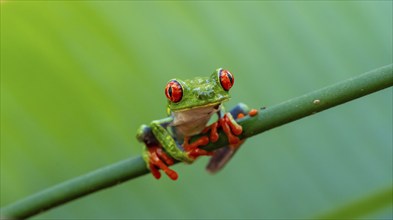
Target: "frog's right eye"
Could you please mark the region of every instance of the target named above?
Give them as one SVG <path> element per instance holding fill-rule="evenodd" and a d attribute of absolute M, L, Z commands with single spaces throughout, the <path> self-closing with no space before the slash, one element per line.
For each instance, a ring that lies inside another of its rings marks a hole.
<path fill-rule="evenodd" d="M 222 87 L 225 91 L 229 91 L 232 86 L 233 86 L 234 82 L 234 78 L 233 76 L 228 70 L 220 69 L 218 75 L 220 83 Z"/>
<path fill-rule="evenodd" d="M 174 103 L 178 102 L 182 99 L 183 93 L 183 89 L 181 85 L 178 81 L 174 80 L 171 80 L 167 85 L 165 89 L 165 94 L 169 101 L 174 102 Z"/>

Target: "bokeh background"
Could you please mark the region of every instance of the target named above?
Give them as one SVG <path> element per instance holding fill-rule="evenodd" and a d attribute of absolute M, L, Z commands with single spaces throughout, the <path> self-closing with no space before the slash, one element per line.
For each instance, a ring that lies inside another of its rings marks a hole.
<path fill-rule="evenodd" d="M 1 207 L 56 184 L 123 159 L 140 155 L 142 146 L 135 140 L 135 133 L 140 124 L 164 117 L 166 113 L 164 87 L 168 80 L 175 77 L 185 79 L 197 76 L 207 76 L 218 67 L 228 68 L 235 75 L 236 83 L 231 91 L 232 99 L 225 105 L 229 108 L 239 102 L 244 102 L 253 107 L 270 106 L 376 68 L 392 63 L 392 1 L 227 1 L 179 2 L 103 1 L 18 1 L 6 0 L 1 2 Z M 199 159 L 194 165 L 178 165 L 174 167 L 180 174 L 180 179 L 174 182 L 164 178 L 158 181 L 147 175 L 67 204 L 35 217 L 40 218 L 244 218 L 310 218 L 347 209 L 354 216 L 369 218 L 393 218 L 392 201 L 370 200 L 375 195 L 385 195 L 392 192 L 392 88 L 382 91 L 259 135 L 247 141 L 231 163 L 221 172 L 213 176 L 203 170 L 208 158 Z"/>

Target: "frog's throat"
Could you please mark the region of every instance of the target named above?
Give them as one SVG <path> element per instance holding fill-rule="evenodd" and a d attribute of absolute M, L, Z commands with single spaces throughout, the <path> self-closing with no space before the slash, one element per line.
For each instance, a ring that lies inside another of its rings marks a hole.
<path fill-rule="evenodd" d="M 177 112 L 186 111 L 192 109 L 202 108 L 211 106 L 220 105 L 220 104 L 229 100 L 229 98 L 225 98 L 216 102 L 209 103 L 205 105 L 200 105 L 186 108 L 178 109 L 170 110 L 173 112 Z"/>

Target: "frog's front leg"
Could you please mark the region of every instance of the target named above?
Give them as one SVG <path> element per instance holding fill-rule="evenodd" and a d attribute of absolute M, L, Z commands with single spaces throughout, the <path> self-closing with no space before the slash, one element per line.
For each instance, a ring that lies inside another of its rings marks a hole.
<path fill-rule="evenodd" d="M 183 151 L 182 147 L 175 139 L 172 134 L 168 131 L 167 126 L 172 122 L 172 118 L 168 118 L 166 119 L 165 119 L 154 121 L 150 124 L 150 126 L 155 137 L 160 144 L 170 156 L 179 161 L 187 162 L 191 162 L 194 160 L 188 156 L 187 152 Z"/>
<path fill-rule="evenodd" d="M 171 157 L 179 161 L 190 163 L 194 161 L 198 156 L 203 155 L 210 155 L 210 153 L 204 150 L 197 148 L 202 145 L 206 145 L 209 141 L 209 138 L 205 136 L 197 140 L 192 143 L 189 143 L 189 137 L 184 138 L 184 142 L 181 146 L 167 129 L 168 125 L 172 122 L 172 118 L 163 119 L 163 120 L 153 121 L 150 125 L 151 129 L 154 136 L 157 141 L 163 147 L 150 147 L 148 151 L 148 161 L 150 169 L 155 177 L 158 178 L 160 177 L 159 172 L 156 168 L 157 167 L 163 170 L 171 179 L 176 180 L 178 176 L 176 172 L 170 169 L 168 166 L 173 164 L 173 161 L 171 161 Z M 169 156 L 166 154 L 168 152 Z"/>
<path fill-rule="evenodd" d="M 214 173 L 222 169 L 225 165 L 232 157 L 243 143 L 246 140 L 240 140 L 237 136 L 242 133 L 242 127 L 235 120 L 241 118 L 247 115 L 253 116 L 258 112 L 254 109 L 249 110 L 246 104 L 240 103 L 234 107 L 229 113 L 227 113 L 216 122 L 216 125 L 210 126 L 214 128 L 210 130 L 211 134 L 210 135 L 214 137 L 217 136 L 217 140 L 218 138 L 217 127 L 222 127 L 224 132 L 228 138 L 229 145 L 216 150 L 211 158 L 207 167 L 207 171 Z"/>
<path fill-rule="evenodd" d="M 248 106 L 242 103 L 237 104 L 231 111 L 224 114 L 224 108 L 219 113 L 219 117 L 218 121 L 209 126 L 205 131 L 210 131 L 210 141 L 215 143 L 218 139 L 218 134 L 217 129 L 221 126 L 228 139 L 229 144 L 233 146 L 237 145 L 242 141 L 237 137 L 241 134 L 243 130 L 241 126 L 237 123 L 235 119 L 241 118 L 248 114 L 254 117 L 256 109 L 252 109 L 250 110 Z"/>
<path fill-rule="evenodd" d="M 150 126 L 142 125 L 137 134 L 137 137 L 140 142 L 144 142 L 146 146 L 143 153 L 143 157 L 146 162 L 148 167 L 155 178 L 159 179 L 161 176 L 159 169 L 163 170 L 171 179 L 175 180 L 178 178 L 178 174 L 173 170 L 168 167 L 174 163 L 174 159 L 189 163 L 193 162 L 199 155 L 210 155 L 210 153 L 198 148 L 200 145 L 206 145 L 209 141 L 209 137 L 203 137 L 189 144 L 189 138 L 185 138 L 183 146 L 178 143 L 171 133 L 167 129 L 168 125 L 172 122 L 172 118 L 167 118 L 161 120 L 153 121 Z"/>
<path fill-rule="evenodd" d="M 211 153 L 206 151 L 199 148 L 199 146 L 203 146 L 209 143 L 209 139 L 207 136 L 203 136 L 196 140 L 190 143 L 190 137 L 184 137 L 183 143 L 181 146 L 176 139 L 171 135 L 166 127 L 170 122 L 162 123 L 162 121 L 154 121 L 151 125 L 154 134 L 165 150 L 167 152 L 174 158 L 177 160 L 189 163 L 193 162 L 196 158 L 202 155 L 211 155 Z"/>
<path fill-rule="evenodd" d="M 142 155 L 146 163 L 148 168 L 156 179 L 159 179 L 161 176 L 159 169 L 163 170 L 170 178 L 174 180 L 178 178 L 177 173 L 173 170 L 168 167 L 173 164 L 174 164 L 174 160 L 164 151 L 161 144 L 158 140 L 153 133 L 151 126 L 142 125 L 139 129 L 137 133 L 137 139 L 145 144 L 145 146 Z"/>

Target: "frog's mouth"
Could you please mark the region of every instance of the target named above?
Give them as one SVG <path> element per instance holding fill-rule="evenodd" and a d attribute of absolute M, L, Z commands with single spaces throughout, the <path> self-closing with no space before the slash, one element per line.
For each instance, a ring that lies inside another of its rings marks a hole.
<path fill-rule="evenodd" d="M 201 108 L 213 107 L 212 109 L 218 110 L 223 102 L 225 102 L 229 100 L 229 98 L 223 98 L 223 99 L 216 102 L 205 104 L 195 106 L 191 107 L 188 107 L 180 109 L 173 109 L 170 111 L 175 112 L 180 112 L 184 111 L 197 109 Z"/>

